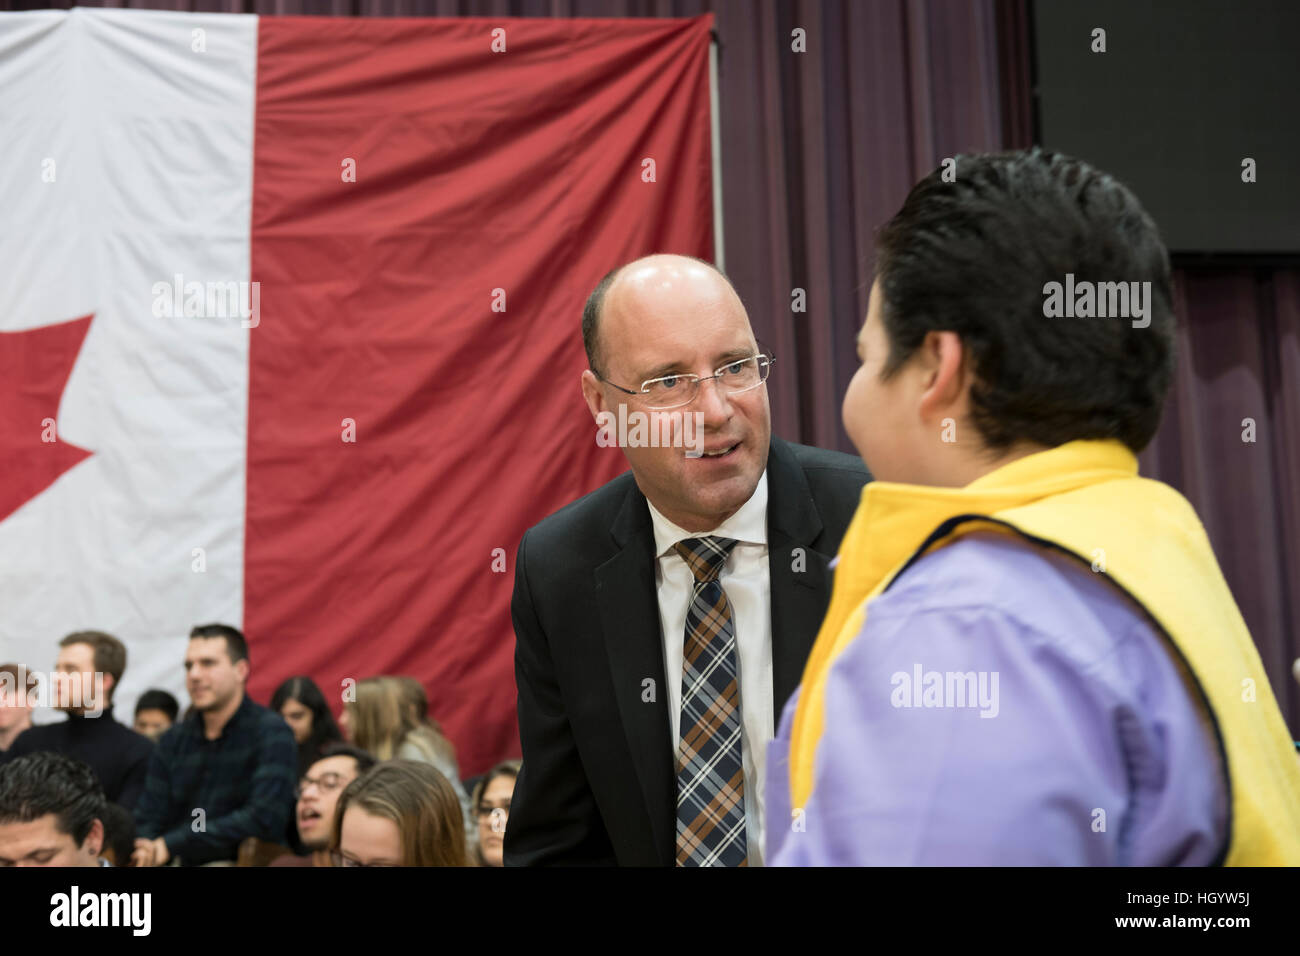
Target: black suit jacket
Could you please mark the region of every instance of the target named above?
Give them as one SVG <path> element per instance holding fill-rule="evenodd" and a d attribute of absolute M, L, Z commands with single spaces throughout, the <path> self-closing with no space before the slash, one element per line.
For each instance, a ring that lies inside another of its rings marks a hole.
<path fill-rule="evenodd" d="M 512 614 L 517 639 L 515 660 L 523 767 L 516 784 L 505 839 L 505 865 L 675 865 L 676 781 L 656 584 L 653 528 L 646 501 L 629 472 L 555 513 L 525 533 L 518 550 Z M 798 684 L 829 601 L 830 579 L 826 565 L 836 552 L 869 477 L 860 458 L 789 443 L 773 437 L 768 458 L 768 536 L 771 604 L 774 723 Z"/>

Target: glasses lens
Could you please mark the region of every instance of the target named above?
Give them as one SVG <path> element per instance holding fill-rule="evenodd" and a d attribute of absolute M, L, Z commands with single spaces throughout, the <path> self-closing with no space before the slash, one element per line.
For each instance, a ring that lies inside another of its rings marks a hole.
<path fill-rule="evenodd" d="M 757 386 L 762 380 L 762 374 L 759 368 L 758 357 L 751 359 L 735 362 L 719 370 L 718 374 L 720 383 L 730 391 L 743 391 Z"/>
<path fill-rule="evenodd" d="M 693 399 L 698 387 L 698 380 L 682 376 L 670 376 L 645 383 L 642 392 L 645 396 L 645 402 L 651 409 L 667 409 L 687 404 Z"/>

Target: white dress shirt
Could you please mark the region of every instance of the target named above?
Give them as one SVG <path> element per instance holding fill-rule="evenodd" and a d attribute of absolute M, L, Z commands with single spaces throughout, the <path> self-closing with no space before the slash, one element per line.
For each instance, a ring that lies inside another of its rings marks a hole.
<path fill-rule="evenodd" d="M 737 540 L 718 579 L 731 605 L 736 643 L 742 726 L 742 749 L 748 866 L 761 866 L 763 841 L 764 768 L 768 742 L 774 738 L 770 579 L 767 538 L 767 479 L 765 470 L 751 498 L 738 511 L 710 533 L 688 533 L 667 519 L 647 499 L 655 536 L 657 594 L 660 614 L 674 758 L 679 748 L 684 644 L 687 612 L 693 595 L 694 577 L 686 562 L 672 548 L 683 539 L 711 536 Z"/>

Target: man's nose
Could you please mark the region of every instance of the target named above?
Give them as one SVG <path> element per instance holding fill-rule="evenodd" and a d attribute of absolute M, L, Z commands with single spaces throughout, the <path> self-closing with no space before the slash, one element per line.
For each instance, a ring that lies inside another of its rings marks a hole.
<path fill-rule="evenodd" d="M 714 377 L 706 380 L 701 380 L 698 387 L 699 391 L 696 397 L 695 410 L 704 414 L 706 423 L 725 423 L 731 416 L 731 411 L 728 394 L 718 378 Z"/>

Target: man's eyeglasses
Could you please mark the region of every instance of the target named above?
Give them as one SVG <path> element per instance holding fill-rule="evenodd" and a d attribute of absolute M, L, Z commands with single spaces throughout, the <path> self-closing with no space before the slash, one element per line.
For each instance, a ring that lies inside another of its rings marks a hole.
<path fill-rule="evenodd" d="M 321 793 L 328 793 L 338 789 L 347 782 L 340 774 L 333 772 L 323 773 L 319 778 L 302 777 L 294 791 L 294 799 L 299 799 L 309 786 L 316 785 Z"/>
<path fill-rule="evenodd" d="M 666 410 L 690 404 L 697 396 L 702 382 L 713 379 L 728 393 L 741 393 L 757 387 L 767 380 L 775 357 L 761 353 L 752 357 L 733 361 L 715 370 L 713 375 L 702 378 L 693 374 L 673 374 L 644 381 L 639 390 L 629 389 L 609 381 L 593 370 L 599 380 L 627 394 L 641 396 L 647 408 L 654 410 Z"/>

